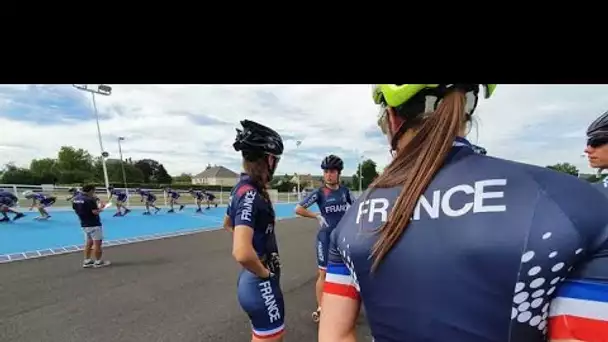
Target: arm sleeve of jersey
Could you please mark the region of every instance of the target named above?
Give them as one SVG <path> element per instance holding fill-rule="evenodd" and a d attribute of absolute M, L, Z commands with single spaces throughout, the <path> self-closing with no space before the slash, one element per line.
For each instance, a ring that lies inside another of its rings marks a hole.
<path fill-rule="evenodd" d="M 550 314 L 549 338 L 554 340 L 565 339 L 574 339 L 589 342 L 608 341 L 608 238 L 604 237 L 605 241 L 598 251 L 591 256 L 584 264 L 578 267 L 558 289 L 556 296 L 551 305 Z M 605 235 L 608 235 L 608 226 Z"/>
<path fill-rule="evenodd" d="M 337 247 L 337 241 L 338 235 L 335 228 L 331 235 L 330 241 L 330 245 L 326 278 L 324 283 L 323 292 L 344 297 L 347 297 L 355 300 L 359 300 L 359 288 L 355 277 L 346 265 Z"/>
<path fill-rule="evenodd" d="M 232 204 L 234 207 L 234 217 L 233 221 L 234 227 L 241 225 L 251 227 L 253 230 L 255 226 L 255 220 L 257 212 L 257 208 L 260 204 L 260 196 L 256 189 L 248 186 L 245 190 L 241 191 L 241 189 L 235 194 L 236 198 Z"/>
<path fill-rule="evenodd" d="M 318 189 L 313 191 L 299 203 L 300 206 L 304 208 L 308 208 L 317 202 L 319 198 L 319 191 Z"/>

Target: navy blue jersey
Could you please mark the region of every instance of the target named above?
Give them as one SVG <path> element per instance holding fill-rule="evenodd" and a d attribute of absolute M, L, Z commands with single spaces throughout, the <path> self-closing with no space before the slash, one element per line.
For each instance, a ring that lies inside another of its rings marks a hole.
<path fill-rule="evenodd" d="M 593 184 L 595 187 L 607 197 L 608 197 L 608 177 L 606 177 L 601 181 Z"/>
<path fill-rule="evenodd" d="M 147 190 L 140 190 L 139 193 L 142 198 L 149 202 L 152 202 L 156 200 L 156 196 L 154 194 Z"/>
<path fill-rule="evenodd" d="M 249 178 L 246 174 L 242 174 L 239 181 L 232 190 L 230 203 L 227 209 L 227 214 L 233 223 L 234 228 L 240 225 L 250 227 L 254 232 L 252 244 L 259 257 L 279 252 L 278 251 L 274 229 L 275 221 L 275 214 L 272 203 L 263 198 L 259 191 L 251 182 Z"/>
<path fill-rule="evenodd" d="M 608 242 L 608 201 L 589 184 L 569 175 L 538 167 L 475 154 L 467 140 L 458 139 L 444 166 L 436 175 L 418 202 L 409 225 L 375 272 L 371 274 L 370 250 L 377 239 L 375 231 L 387 219 L 402 187 L 369 190 L 360 196 L 332 234 L 328 269 L 324 292 L 362 300 L 375 342 L 398 341 L 484 342 L 495 341 L 525 342 L 545 341 L 549 317 L 555 318 L 555 322 L 565 315 L 595 317 L 596 323 L 608 325 L 608 286 L 595 283 L 598 278 L 608 278 L 608 253 L 600 251 Z M 572 301 L 549 306 L 559 292 L 558 300 L 573 296 L 575 291 L 580 299 L 600 306 L 572 308 Z M 574 288 L 567 293 L 561 291 L 563 281 L 574 278 L 598 285 L 593 294 L 576 284 L 566 283 Z M 592 269 L 577 275 L 576 270 Z"/>
<path fill-rule="evenodd" d="M 7 191 L 0 191 L 0 198 L 4 200 L 2 201 L 8 202 L 6 203 L 11 202 L 15 203 L 18 201 L 18 197 L 12 193 Z"/>
<path fill-rule="evenodd" d="M 89 195 L 82 193 L 78 193 L 74 198 L 72 202 L 72 207 L 75 212 L 79 218 L 81 223 L 81 227 L 100 227 L 101 223 L 100 218 L 98 214 L 93 213 L 93 210 L 98 210 L 97 198 L 88 196 Z"/>
<path fill-rule="evenodd" d="M 314 204 L 318 205 L 321 214 L 325 219 L 329 226 L 322 229 L 326 229 L 330 232 L 337 226 L 344 214 L 353 202 L 351 194 L 348 188 L 340 185 L 338 189 L 333 190 L 325 186 L 314 190 L 298 204 L 304 208 L 308 208 Z"/>
<path fill-rule="evenodd" d="M 127 194 L 125 191 L 117 189 L 113 189 L 111 192 L 111 196 L 115 196 L 118 201 L 125 202 L 127 199 Z"/>
<path fill-rule="evenodd" d="M 168 189 L 167 192 L 167 194 L 170 198 L 177 199 L 180 197 L 180 194 L 176 191 L 172 189 Z"/>
<path fill-rule="evenodd" d="M 197 200 L 204 200 L 206 196 L 205 195 L 203 191 L 200 191 L 196 190 L 198 191 L 193 191 L 192 194 Z"/>

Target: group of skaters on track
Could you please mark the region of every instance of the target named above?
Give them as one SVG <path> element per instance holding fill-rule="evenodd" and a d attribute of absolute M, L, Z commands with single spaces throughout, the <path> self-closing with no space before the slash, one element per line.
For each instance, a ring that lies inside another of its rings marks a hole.
<path fill-rule="evenodd" d="M 27 200 L 31 200 L 31 205 L 29 211 L 36 207 L 40 215 L 34 220 L 48 220 L 51 216 L 45 208 L 51 207 L 57 200 L 56 196 L 28 190 L 22 194 Z M 11 192 L 0 189 L 0 211 L 2 215 L 0 222 L 10 222 L 9 213 L 14 213 L 13 222 L 25 216 L 25 214 L 17 210 L 18 197 Z M 109 202 L 115 197 L 116 212 L 113 216 L 117 217 L 126 215 L 131 211 L 127 206 L 128 193 L 124 190 L 115 188 L 111 186 L 108 189 L 110 193 Z M 190 189 L 188 193 L 195 198 L 197 208 L 195 213 L 202 213 L 202 205 L 207 204 L 206 209 L 210 209 L 211 205 L 217 207 L 216 197 L 213 193 L 203 190 Z M 158 213 L 161 209 L 155 205 L 157 198 L 150 190 L 144 190 L 137 188 L 134 192 L 141 197 L 141 201 L 145 206 L 145 210 L 142 215 L 151 215 L 150 208 L 154 208 L 154 214 Z M 169 198 L 169 208 L 168 213 L 175 213 L 174 206 L 179 206 L 179 212 L 185 208 L 185 204 L 180 204 L 179 199 L 182 195 L 177 191 L 167 187 L 165 190 Z M 70 188 L 68 191 L 71 195 L 65 199 L 71 202 L 75 198 L 83 191 L 77 188 Z"/>
<path fill-rule="evenodd" d="M 317 306 L 312 319 L 319 321 L 318 338 L 321 342 L 356 341 L 355 327 L 362 305 L 375 342 L 402 341 L 475 342 L 608 341 L 608 181 L 592 184 L 572 176 L 549 169 L 489 156 L 466 139 L 479 97 L 491 98 L 496 88 L 494 84 L 386 84 L 373 86 L 373 99 L 379 107 L 378 127 L 387 138 L 393 159 L 358 199 L 352 198 L 348 189 L 338 184 L 344 161 L 331 154 L 321 161 L 325 185 L 305 197 L 295 209 L 298 215 L 317 220 L 319 225 L 315 246 L 319 271 L 316 286 Z M 232 256 L 242 266 L 237 283 L 237 298 L 252 325 L 252 341 L 283 341 L 285 334 L 285 303 L 280 283 L 281 266 L 275 230 L 275 213 L 265 186 L 271 181 L 283 152 L 283 139 L 274 129 L 245 119 L 232 147 L 242 154 L 244 171 L 232 191 L 223 226 L 233 235 Z M 608 169 L 608 111 L 588 126 L 586 150 L 591 167 Z M 314 203 L 319 207 L 319 214 L 308 210 Z"/>

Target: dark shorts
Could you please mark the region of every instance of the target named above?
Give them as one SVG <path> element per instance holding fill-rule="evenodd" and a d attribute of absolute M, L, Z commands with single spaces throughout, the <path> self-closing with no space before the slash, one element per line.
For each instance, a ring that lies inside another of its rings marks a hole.
<path fill-rule="evenodd" d="M 213 201 L 217 198 L 213 195 L 210 195 L 207 197 L 208 201 Z"/>
<path fill-rule="evenodd" d="M 154 204 L 156 201 L 157 200 L 156 197 L 147 197 L 146 199 L 146 203 L 149 204 Z"/>
<path fill-rule="evenodd" d="M 237 294 L 240 305 L 249 317 L 252 325 L 253 335 L 260 339 L 269 338 L 281 334 L 284 329 L 285 315 L 283 294 L 280 287 L 280 276 L 267 280 L 263 280 L 247 270 L 242 270 L 239 276 L 237 286 Z"/>
<path fill-rule="evenodd" d="M 121 197 L 117 197 L 117 202 L 123 203 L 127 201 L 127 197 L 125 196 L 119 196 Z"/>
<path fill-rule="evenodd" d="M 316 246 L 317 264 L 319 269 L 325 270 L 327 267 L 327 261 L 329 253 L 330 235 L 330 231 L 323 229 L 318 231 L 317 236 L 316 242 Z"/>

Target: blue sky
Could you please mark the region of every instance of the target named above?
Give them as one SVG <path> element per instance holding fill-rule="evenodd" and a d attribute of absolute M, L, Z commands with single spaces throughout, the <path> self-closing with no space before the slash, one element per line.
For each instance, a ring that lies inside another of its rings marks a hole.
<path fill-rule="evenodd" d="M 331 152 L 342 156 L 346 163 L 346 175 L 354 173 L 360 155 L 374 159 L 382 168 L 389 160 L 387 143 L 376 127 L 377 109 L 371 100 L 370 85 L 113 85 L 113 95 L 97 97 L 104 147 L 113 157 L 118 155 L 117 138 L 124 135 L 123 152 L 126 157 L 156 159 L 163 163 L 171 174 L 199 172 L 208 164 L 224 165 L 236 171 L 240 169 L 239 155 L 230 148 L 240 119 L 248 118 L 269 125 L 281 133 L 285 139 L 286 151 L 277 172 L 281 174 L 297 172 L 319 174 L 320 159 Z M 584 172 L 591 172 L 582 156 L 585 141 L 584 134 L 587 125 L 608 107 L 608 85 L 500 85 L 491 100 L 480 100 L 476 126 L 469 136 L 472 141 L 485 147 L 491 155 L 544 166 L 566 160 L 576 165 Z M 90 94 L 78 91 L 70 85 L 0 85 L 0 163 L 12 162 L 26 166 L 32 158 L 54 157 L 61 144 L 88 149 L 93 154 L 100 154 Z M 302 144 L 296 148 L 296 140 L 301 140 Z"/>

